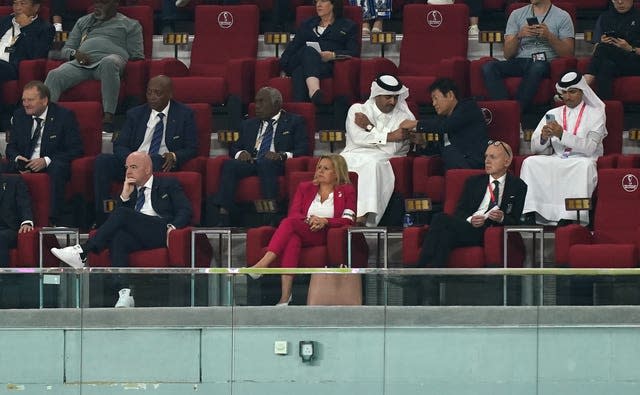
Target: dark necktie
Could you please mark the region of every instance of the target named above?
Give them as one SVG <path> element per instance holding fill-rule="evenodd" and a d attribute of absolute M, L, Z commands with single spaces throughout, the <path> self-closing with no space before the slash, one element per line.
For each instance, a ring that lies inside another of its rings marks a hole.
<path fill-rule="evenodd" d="M 491 209 L 496 206 L 498 205 L 499 197 L 500 189 L 499 191 L 499 186 L 500 184 L 498 180 L 494 180 L 493 182 L 494 186 L 493 193 L 493 199 L 490 203 L 489 205 L 489 209 Z"/>
<path fill-rule="evenodd" d="M 144 204 L 145 200 L 145 194 L 144 194 L 146 187 L 142 186 L 144 187 L 139 188 L 136 202 L 135 206 L 135 210 L 136 212 L 140 212 Z"/>
<path fill-rule="evenodd" d="M 274 120 L 269 118 L 268 124 L 264 133 L 263 132 L 263 137 L 257 154 L 257 158 L 261 158 L 265 156 L 266 153 L 270 151 L 271 144 L 273 139 L 273 124 Z"/>
<path fill-rule="evenodd" d="M 154 129 L 150 146 L 149 151 L 150 155 L 158 154 L 160 147 L 161 141 L 163 136 L 164 126 L 163 120 L 164 114 L 162 113 L 158 113 L 159 120 L 156 125 Z"/>
<path fill-rule="evenodd" d="M 40 137 L 42 133 L 43 121 L 42 119 L 38 117 L 34 117 L 34 119 L 36 123 L 37 124 L 33 134 L 30 141 L 30 145 L 28 159 L 30 159 L 33 155 L 37 142 Z"/>

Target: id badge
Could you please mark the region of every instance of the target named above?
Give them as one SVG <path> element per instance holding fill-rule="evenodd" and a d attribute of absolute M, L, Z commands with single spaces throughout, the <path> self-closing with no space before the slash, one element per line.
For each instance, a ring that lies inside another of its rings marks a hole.
<path fill-rule="evenodd" d="M 547 61 L 545 52 L 539 52 L 531 55 L 534 62 L 539 61 Z"/>
<path fill-rule="evenodd" d="M 14 53 L 15 51 L 15 47 L 13 46 L 8 46 L 7 48 L 6 46 L 4 52 L 7 53 Z"/>

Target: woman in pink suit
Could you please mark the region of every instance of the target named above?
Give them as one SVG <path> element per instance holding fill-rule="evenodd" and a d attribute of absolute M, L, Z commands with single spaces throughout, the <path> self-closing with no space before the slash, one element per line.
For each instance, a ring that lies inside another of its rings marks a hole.
<path fill-rule="evenodd" d="M 267 248 L 267 253 L 251 268 L 266 268 L 280 256 L 281 268 L 297 268 L 301 247 L 316 246 L 326 244 L 328 228 L 354 224 L 356 209 L 356 191 L 350 182 L 346 163 L 343 157 L 339 155 L 326 155 L 321 157 L 317 165 L 313 181 L 300 183 L 295 194 L 287 217 L 280 224 L 274 234 Z M 282 293 L 278 306 L 288 305 L 292 297 L 293 275 L 282 275 L 281 280 Z"/>

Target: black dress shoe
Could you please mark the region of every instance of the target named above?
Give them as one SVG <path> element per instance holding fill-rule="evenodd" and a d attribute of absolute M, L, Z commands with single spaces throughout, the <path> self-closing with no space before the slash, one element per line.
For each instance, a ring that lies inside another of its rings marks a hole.
<path fill-rule="evenodd" d="M 323 102 L 323 93 L 319 88 L 311 97 L 311 102 L 317 106 L 322 104 Z"/>

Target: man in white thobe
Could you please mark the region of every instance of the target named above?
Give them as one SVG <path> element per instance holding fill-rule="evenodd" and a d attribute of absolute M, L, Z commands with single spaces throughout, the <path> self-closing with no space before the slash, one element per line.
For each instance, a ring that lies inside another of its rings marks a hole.
<path fill-rule="evenodd" d="M 561 220 L 575 220 L 578 214 L 574 211 L 565 211 L 565 198 L 574 198 L 591 197 L 597 183 L 597 158 L 603 154 L 603 139 L 607 135 L 606 124 L 605 105 L 588 85 L 582 75 L 573 71 L 564 74 L 556 85 L 556 89 L 565 104 L 548 111 L 538 125 L 532 136 L 531 143 L 531 152 L 541 155 L 527 157 L 523 162 L 520 177 L 529 187 L 524 206 L 524 213 L 535 213 L 537 223 L 554 225 Z M 580 216 L 581 221 L 588 223 L 588 213 Z"/>
<path fill-rule="evenodd" d="M 358 222 L 365 222 L 367 226 L 376 226 L 382 217 L 393 192 L 395 179 L 389 159 L 393 157 L 406 156 L 410 146 L 408 125 L 403 127 L 403 121 L 416 120 L 405 102 L 410 92 L 397 77 L 390 75 L 381 75 L 372 82 L 370 98 L 364 104 L 354 103 L 349 110 L 346 123 L 346 146 L 341 154 L 345 159 L 350 171 L 354 171 L 359 175 L 357 210 Z"/>

